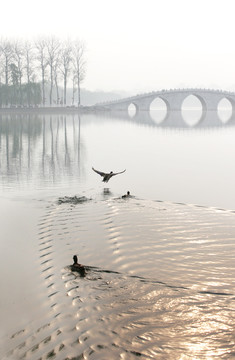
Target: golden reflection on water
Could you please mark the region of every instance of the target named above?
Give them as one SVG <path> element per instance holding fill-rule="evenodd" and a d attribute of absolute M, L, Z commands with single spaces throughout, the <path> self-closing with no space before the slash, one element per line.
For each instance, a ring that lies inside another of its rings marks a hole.
<path fill-rule="evenodd" d="M 83 359 L 126 359 L 130 360 L 139 358 L 148 359 L 172 360 L 185 359 L 230 359 L 235 349 L 234 325 L 235 321 L 235 285 L 234 281 L 235 267 L 233 259 L 235 231 L 234 214 L 229 212 L 222 214 L 209 209 L 182 205 L 141 200 L 133 198 L 128 202 L 113 198 L 103 201 L 88 201 L 81 204 L 55 203 L 48 207 L 47 211 L 39 226 L 41 270 L 48 299 L 48 327 L 41 326 L 41 330 L 26 328 L 24 333 L 18 335 L 18 345 L 14 340 L 7 358 L 38 359 L 40 354 L 44 354 L 43 360 L 53 355 L 55 359 L 72 359 L 77 357 Z M 88 265 L 85 279 L 72 272 L 68 266 L 76 252 L 82 263 Z"/>

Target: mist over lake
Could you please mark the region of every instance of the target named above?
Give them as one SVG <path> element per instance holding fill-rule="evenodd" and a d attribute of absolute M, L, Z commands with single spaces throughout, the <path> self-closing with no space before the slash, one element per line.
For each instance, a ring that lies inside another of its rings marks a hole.
<path fill-rule="evenodd" d="M 235 91 L 234 2 L 230 0 L 219 2 L 174 0 L 164 1 L 149 0 L 135 2 L 120 0 L 116 3 L 105 0 L 68 1 L 65 5 L 52 0 L 33 4 L 28 0 L 1 2 L 0 43 L 0 308 L 0 360 L 137 360 L 235 360 L 234 324 L 235 274 L 234 256 L 235 246 L 234 144 L 235 132 Z"/>

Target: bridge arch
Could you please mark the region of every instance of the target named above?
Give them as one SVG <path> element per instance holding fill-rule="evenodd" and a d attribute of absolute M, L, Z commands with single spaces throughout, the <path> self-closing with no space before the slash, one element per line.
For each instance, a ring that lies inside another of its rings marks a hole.
<path fill-rule="evenodd" d="M 232 107 L 233 113 L 235 110 L 235 99 L 229 96 L 225 96 L 224 98 L 229 101 Z"/>
<path fill-rule="evenodd" d="M 183 109 L 184 105 L 185 102 L 189 99 L 190 99 L 192 103 L 192 107 L 194 107 L 195 100 L 198 100 L 201 106 L 201 110 L 204 111 L 206 111 L 207 107 L 206 109 L 206 103 L 203 97 L 197 94 L 193 93 L 186 95 L 181 105 L 181 110 Z M 196 106 L 197 108 L 199 107 L 197 106 Z"/>
<path fill-rule="evenodd" d="M 137 104 L 135 102 L 131 102 L 128 106 L 128 114 L 132 117 L 133 117 L 139 112 L 139 108 Z"/>
<path fill-rule="evenodd" d="M 201 96 L 196 96 L 193 94 L 189 94 L 191 95 L 186 96 L 181 105 L 181 111 L 182 117 L 184 121 L 188 126 L 192 127 L 197 125 L 203 119 L 203 115 L 205 112 L 205 102 L 199 97 Z"/>
<path fill-rule="evenodd" d="M 159 124 L 165 121 L 168 116 L 169 112 L 170 109 L 169 104 L 165 99 L 160 96 L 156 96 L 158 97 L 153 98 L 149 105 L 149 110 L 150 118 L 157 124 Z"/>
<path fill-rule="evenodd" d="M 156 104 L 158 108 L 164 107 L 168 112 L 170 109 L 170 105 L 168 101 L 162 96 L 156 95 L 158 96 L 153 97 L 150 102 L 149 105 L 149 110 L 153 109 L 155 108 L 155 104 Z"/>
<path fill-rule="evenodd" d="M 233 116 L 235 112 L 235 102 L 234 100 L 230 98 L 225 96 L 226 97 L 221 98 L 217 105 L 217 110 L 218 116 L 222 123 L 228 123 L 231 119 Z"/>

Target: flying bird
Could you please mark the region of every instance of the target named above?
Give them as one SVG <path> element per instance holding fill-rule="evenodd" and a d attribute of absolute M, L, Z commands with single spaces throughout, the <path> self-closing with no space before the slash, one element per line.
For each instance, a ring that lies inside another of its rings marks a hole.
<path fill-rule="evenodd" d="M 110 173 L 106 173 L 96 170 L 92 167 L 93 171 L 94 171 L 99 174 L 99 175 L 103 177 L 103 181 L 102 179 L 103 182 L 108 182 L 111 178 L 111 177 L 125 172 L 126 170 L 126 169 L 123 171 L 117 173 L 113 173 L 112 170 Z"/>

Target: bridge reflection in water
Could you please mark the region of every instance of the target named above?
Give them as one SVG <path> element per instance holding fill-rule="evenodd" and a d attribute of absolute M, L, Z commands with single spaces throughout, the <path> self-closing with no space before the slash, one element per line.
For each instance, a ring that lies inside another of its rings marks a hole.
<path fill-rule="evenodd" d="M 202 111 L 201 116 L 196 119 L 192 121 L 189 119 L 193 116 L 187 116 L 181 111 L 168 111 L 165 117 L 161 117 L 162 114 L 161 111 L 155 110 L 155 114 L 160 113 L 155 117 L 159 117 L 159 121 L 155 119 L 153 112 L 145 111 L 139 111 L 134 114 L 130 114 L 124 111 L 114 111 L 106 113 L 107 117 L 131 121 L 139 124 L 146 125 L 153 127 L 176 128 L 207 128 L 231 126 L 235 126 L 235 113 L 225 122 L 220 117 L 217 111 Z M 194 113 L 191 111 L 191 115 Z"/>

